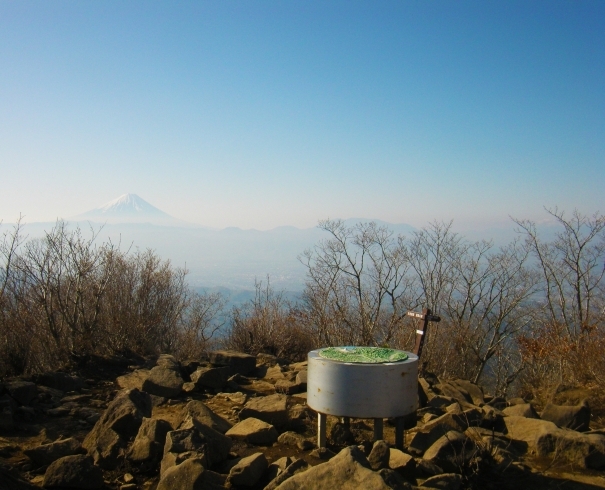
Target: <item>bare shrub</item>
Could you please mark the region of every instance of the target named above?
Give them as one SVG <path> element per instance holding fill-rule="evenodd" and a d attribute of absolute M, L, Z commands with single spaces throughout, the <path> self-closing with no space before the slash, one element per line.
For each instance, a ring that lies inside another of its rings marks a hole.
<path fill-rule="evenodd" d="M 0 247 L 0 375 L 42 371 L 55 368 L 90 354 L 106 355 L 129 351 L 141 354 L 168 352 L 185 355 L 196 355 L 205 350 L 220 324 L 218 318 L 224 304 L 220 295 L 198 295 L 190 290 L 185 282 L 186 270 L 172 267 L 169 261 L 163 261 L 152 251 L 125 253 L 110 242 L 96 245 L 97 231 L 91 229 L 87 236 L 79 227 L 72 230 L 60 220 L 42 239 L 24 241 L 19 222 L 13 230 L 4 234 Z"/>
<path fill-rule="evenodd" d="M 294 362 L 306 359 L 307 353 L 318 345 L 301 319 L 300 312 L 284 299 L 282 294 L 273 290 L 268 277 L 266 283 L 260 281 L 255 283 L 255 298 L 241 307 L 236 307 L 232 310 L 230 327 L 225 342 L 225 347 L 254 355 L 261 353 L 267 353 Z"/>

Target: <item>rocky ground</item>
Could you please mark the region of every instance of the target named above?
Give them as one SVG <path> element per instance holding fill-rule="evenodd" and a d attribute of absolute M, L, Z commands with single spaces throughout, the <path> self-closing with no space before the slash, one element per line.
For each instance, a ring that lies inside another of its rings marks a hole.
<path fill-rule="evenodd" d="M 481 388 L 464 380 L 443 380 L 426 373 L 419 381 L 419 406 L 414 427 L 406 431 L 403 451 L 394 448 L 394 428 L 385 420 L 384 441 L 372 441 L 373 425 L 371 420 L 352 420 L 349 425 L 329 416 L 328 448 L 316 448 L 316 414 L 306 406 L 306 363 L 286 364 L 269 355 L 250 356 L 239 353 L 219 351 L 210 354 L 208 360 L 180 363 L 166 354 L 154 360 L 85 358 L 72 373 L 48 373 L 28 379 L 7 379 L 0 383 L 0 490 L 51 488 L 116 489 L 336 489 L 375 489 L 550 488 L 577 489 L 605 488 L 605 431 L 598 427 L 586 402 L 573 406 L 548 405 L 539 413 L 521 398 L 505 400 L 486 395 Z"/>

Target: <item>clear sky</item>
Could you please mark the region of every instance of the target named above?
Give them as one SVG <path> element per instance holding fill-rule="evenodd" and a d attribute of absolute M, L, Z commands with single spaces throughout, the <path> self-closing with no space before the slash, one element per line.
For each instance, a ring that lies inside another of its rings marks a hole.
<path fill-rule="evenodd" d="M 321 218 L 372 218 L 421 226 L 432 220 L 453 220 L 462 227 L 505 223 L 510 215 L 541 220 L 544 206 L 605 212 L 605 1 L 438 1 L 162 1 L 55 1 L 0 0 L 0 219 L 11 223 L 22 212 L 29 223 L 80 214 L 130 191 L 177 218 L 209 226 L 268 229 L 280 225 L 311 227 Z"/>

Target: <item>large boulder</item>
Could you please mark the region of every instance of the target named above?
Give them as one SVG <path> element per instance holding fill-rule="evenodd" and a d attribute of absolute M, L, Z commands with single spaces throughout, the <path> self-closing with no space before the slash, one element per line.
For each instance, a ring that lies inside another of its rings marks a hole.
<path fill-rule="evenodd" d="M 181 376 L 179 370 L 171 367 L 166 367 L 158 365 L 151 369 L 148 376 L 143 383 L 143 391 L 156 396 L 170 398 L 178 396 L 181 392 L 184 381 Z"/>
<path fill-rule="evenodd" d="M 190 458 L 179 464 L 168 469 L 163 473 L 155 490 L 215 490 L 224 489 L 224 477 L 206 469 L 202 460 L 198 458 Z"/>
<path fill-rule="evenodd" d="M 37 387 L 35 383 L 27 381 L 15 380 L 5 384 L 5 388 L 13 399 L 23 406 L 29 406 L 37 394 Z"/>
<path fill-rule="evenodd" d="M 536 419 L 540 418 L 535 410 L 531 404 L 527 403 L 517 404 L 507 407 L 502 410 L 503 414 L 507 416 L 519 416 Z"/>
<path fill-rule="evenodd" d="M 227 480 L 231 485 L 240 486 L 254 486 L 260 479 L 268 466 L 268 462 L 264 454 L 259 452 L 240 459 L 231 469 Z"/>
<path fill-rule="evenodd" d="M 556 456 L 585 468 L 601 469 L 605 467 L 605 436 L 594 434 L 585 434 L 567 429 L 561 429 L 550 421 L 521 417 L 509 416 L 504 419 L 508 437 L 516 441 L 521 441 L 527 444 L 528 449 L 540 456 Z"/>
<path fill-rule="evenodd" d="M 240 422 L 227 431 L 225 435 L 235 440 L 241 440 L 256 445 L 272 445 L 278 438 L 278 433 L 274 426 L 256 418 L 250 417 Z"/>
<path fill-rule="evenodd" d="M 282 394 L 275 394 L 264 397 L 259 397 L 249 400 L 239 414 L 240 421 L 252 417 L 262 420 L 278 428 L 285 426 L 288 422 L 287 396 Z"/>
<path fill-rule="evenodd" d="M 587 401 L 583 401 L 582 403 L 576 406 L 564 406 L 556 405 L 551 403 L 547 404 L 540 416 L 544 420 L 552 422 L 561 428 L 566 428 L 582 432 L 589 431 L 591 411 Z"/>
<path fill-rule="evenodd" d="M 476 447 L 474 442 L 466 435 L 456 431 L 450 431 L 440 438 L 429 448 L 425 452 L 423 458 L 428 461 L 439 466 L 446 471 L 459 473 L 474 456 L 476 452 Z"/>
<path fill-rule="evenodd" d="M 323 490 L 328 489 L 351 490 L 386 490 L 390 488 L 379 474 L 370 469 L 369 464 L 362 451 L 356 445 L 344 449 L 328 462 L 317 465 L 306 471 L 296 474 L 279 485 L 275 490 Z"/>
<path fill-rule="evenodd" d="M 129 440 L 136 435 L 145 417 L 151 417 L 151 399 L 149 394 L 135 389 L 121 391 L 108 406 L 104 413 L 84 440 L 82 445 L 92 457 L 95 463 L 104 468 L 113 468 L 127 445 Z"/>
<path fill-rule="evenodd" d="M 136 437 L 127 455 L 128 459 L 135 462 L 158 461 L 162 458 L 167 433 L 173 429 L 167 421 L 159 419 L 144 418 Z"/>
<path fill-rule="evenodd" d="M 222 367 L 199 367 L 195 372 L 190 375 L 191 380 L 197 388 L 208 388 L 219 389 L 224 387 L 227 383 L 230 376 L 230 369 L 227 365 Z"/>
<path fill-rule="evenodd" d="M 253 374 L 256 369 L 256 357 L 239 352 L 227 350 L 221 350 L 217 351 L 209 352 L 209 362 L 216 366 L 228 366 L 230 375 L 239 374 L 246 376 Z"/>
<path fill-rule="evenodd" d="M 225 433 L 232 427 L 231 423 L 216 414 L 202 402 L 197 400 L 191 400 L 184 408 L 181 415 L 181 421 L 184 421 L 188 416 L 200 423 L 210 427 L 218 432 Z"/>
<path fill-rule="evenodd" d="M 389 468 L 390 454 L 390 449 L 384 440 L 377 440 L 373 445 L 370 453 L 367 458 L 370 465 L 373 470 L 377 471 L 384 468 Z"/>
<path fill-rule="evenodd" d="M 80 443 L 76 439 L 72 437 L 24 450 L 24 454 L 29 457 L 32 462 L 37 466 L 43 466 L 48 465 L 60 458 L 85 452 Z"/>
<path fill-rule="evenodd" d="M 122 376 L 116 377 L 116 382 L 121 389 L 137 389 L 144 392 L 143 387 L 144 383 L 149 376 L 150 370 L 146 369 L 139 369 L 132 372 Z"/>
<path fill-rule="evenodd" d="M 64 489 L 68 488 L 81 489 L 96 489 L 104 487 L 103 475 L 99 467 L 94 466 L 92 458 L 84 455 L 74 455 L 61 458 L 52 463 L 47 469 L 44 476 L 43 485 L 44 488 L 55 488 Z"/>

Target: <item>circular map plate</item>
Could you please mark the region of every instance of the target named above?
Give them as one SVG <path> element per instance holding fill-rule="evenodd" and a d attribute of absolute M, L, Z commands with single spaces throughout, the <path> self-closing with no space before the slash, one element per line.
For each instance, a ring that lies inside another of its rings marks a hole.
<path fill-rule="evenodd" d="M 319 356 L 328 359 L 342 362 L 355 363 L 389 363 L 403 361 L 408 359 L 408 355 L 404 351 L 386 348 L 372 347 L 366 347 L 346 346 L 344 347 L 331 347 L 318 350 Z"/>

